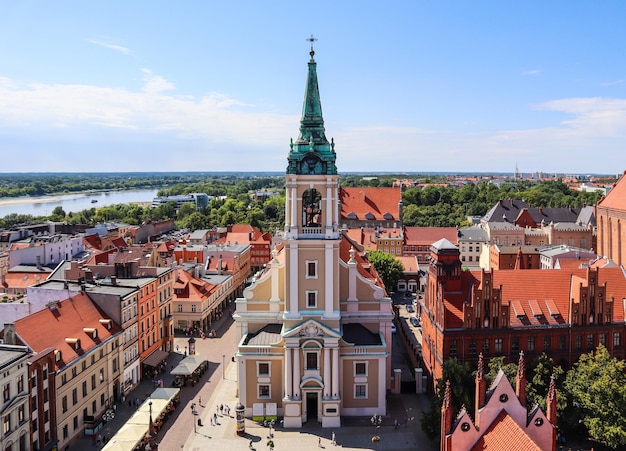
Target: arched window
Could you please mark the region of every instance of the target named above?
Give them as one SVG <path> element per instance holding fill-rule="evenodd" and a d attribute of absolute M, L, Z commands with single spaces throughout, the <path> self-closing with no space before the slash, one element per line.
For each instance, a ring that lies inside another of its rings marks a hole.
<path fill-rule="evenodd" d="M 322 223 L 321 198 L 320 192 L 313 188 L 304 191 L 302 200 L 303 208 L 303 225 L 306 227 L 321 227 Z"/>

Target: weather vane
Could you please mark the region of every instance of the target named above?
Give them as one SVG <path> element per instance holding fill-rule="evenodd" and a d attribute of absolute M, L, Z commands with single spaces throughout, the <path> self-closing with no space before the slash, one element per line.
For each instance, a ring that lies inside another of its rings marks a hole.
<path fill-rule="evenodd" d="M 311 34 L 310 38 L 307 38 L 307 42 L 308 40 L 311 44 L 311 53 L 314 54 L 313 43 L 319 39 L 314 38 L 313 34 L 312 36 Z"/>

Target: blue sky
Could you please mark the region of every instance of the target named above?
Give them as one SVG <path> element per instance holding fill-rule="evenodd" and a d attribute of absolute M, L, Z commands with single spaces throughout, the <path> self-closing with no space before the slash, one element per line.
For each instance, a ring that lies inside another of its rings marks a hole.
<path fill-rule="evenodd" d="M 238 1 L 36 1 L 20 2 L 0 0 L 0 172 L 205 171 L 285 171 L 290 138 L 297 137 L 306 77 L 310 34 L 314 35 L 319 82 L 327 137 L 335 139 L 339 172 L 370 171 L 481 171 L 513 172 L 517 163 L 521 172 L 598 173 L 617 174 L 626 168 L 626 59 L 624 55 L 626 2 L 538 1 L 511 2 L 493 1 Z"/>

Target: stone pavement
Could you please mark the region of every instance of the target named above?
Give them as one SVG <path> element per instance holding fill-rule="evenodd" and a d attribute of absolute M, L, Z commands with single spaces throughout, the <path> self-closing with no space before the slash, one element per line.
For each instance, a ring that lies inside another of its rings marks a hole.
<path fill-rule="evenodd" d="M 249 450 L 250 439 L 256 451 L 269 451 L 267 444 L 269 429 L 246 418 L 246 435 L 240 438 L 235 431 L 235 407 L 238 401 L 236 395 L 236 365 L 231 362 L 229 351 L 231 340 L 234 344 L 234 329 L 231 318 L 225 316 L 213 325 L 221 340 L 197 340 L 196 345 L 202 355 L 206 355 L 210 361 L 209 370 L 195 387 L 185 387 L 181 392 L 181 401 L 179 406 L 157 435 L 156 440 L 161 451 L 174 451 L 221 450 L 226 451 Z M 331 450 L 337 448 L 349 450 L 413 450 L 438 451 L 438 445 L 426 437 L 421 430 L 420 424 L 421 412 L 429 408 L 429 399 L 426 395 L 405 394 L 388 396 L 387 413 L 378 432 L 382 439 L 377 446 L 370 441 L 376 430 L 365 417 L 342 417 L 342 427 L 337 429 L 325 429 L 316 423 L 312 425 L 306 424 L 300 429 L 283 429 L 279 426 L 274 432 L 275 451 L 288 450 L 319 450 L 318 440 L 323 449 Z M 136 398 L 143 402 L 155 389 L 153 382 L 148 379 L 142 381 L 129 395 L 126 402 L 117 404 L 115 418 L 107 423 L 99 433 L 111 438 L 137 410 L 127 402 Z M 167 368 L 174 366 L 184 358 L 183 349 L 189 337 L 182 336 L 175 339 L 175 343 L 179 345 L 180 352 L 173 352 L 167 359 Z M 82 437 L 70 445 L 72 450 L 96 450 L 103 447 L 92 444 L 92 437 Z M 218 426 L 212 426 L 210 418 L 221 403 L 231 407 L 231 417 L 218 413 Z M 172 377 L 167 370 L 161 377 L 165 387 L 171 387 Z M 333 430 L 336 434 L 337 446 L 330 444 Z M 192 416 L 191 406 L 194 402 L 198 416 Z M 401 425 L 394 430 L 393 422 L 396 417 Z M 402 367 L 401 362 L 394 361 L 394 367 Z M 198 426 L 197 419 L 200 419 L 202 426 Z M 222 361 L 226 368 L 220 368 Z M 404 416 L 408 421 L 405 427 Z"/>
<path fill-rule="evenodd" d="M 377 445 L 370 441 L 376 429 L 369 423 L 369 418 L 342 418 L 342 427 L 335 429 L 324 429 L 318 424 L 310 425 L 306 424 L 300 429 L 282 429 L 279 424 L 273 432 L 274 450 L 295 450 L 304 451 L 322 448 L 332 450 L 338 448 L 349 450 L 413 450 L 438 451 L 438 445 L 426 437 L 421 430 L 420 421 L 422 410 L 429 408 L 429 399 L 424 395 L 407 394 L 399 396 L 391 395 L 387 404 L 397 406 L 389 411 L 405 412 L 408 420 L 405 427 L 403 417 L 397 430 L 393 424 L 394 418 L 390 415 L 383 417 L 383 422 L 378 431 L 381 440 Z M 203 426 L 196 426 L 196 433 L 192 432 L 186 442 L 180 444 L 180 449 L 187 451 L 212 450 L 244 451 L 249 449 L 250 440 L 254 450 L 269 450 L 268 441 L 269 429 L 249 419 L 245 423 L 245 435 L 241 437 L 236 435 L 234 407 L 237 403 L 236 390 L 236 365 L 230 363 L 226 369 L 225 378 L 220 380 L 214 394 L 208 401 L 199 417 Z M 223 404 L 231 407 L 230 416 L 218 413 L 218 425 L 212 425 L 210 419 L 216 411 L 216 407 Z M 337 446 L 331 443 L 332 431 L 336 434 Z"/>

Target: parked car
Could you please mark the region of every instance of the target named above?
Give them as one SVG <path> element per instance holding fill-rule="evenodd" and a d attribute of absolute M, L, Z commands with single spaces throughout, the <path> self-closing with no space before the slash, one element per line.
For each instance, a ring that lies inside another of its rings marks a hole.
<path fill-rule="evenodd" d="M 414 309 L 413 305 L 407 305 L 406 308 L 407 312 L 412 313 L 415 311 L 415 307 Z"/>
<path fill-rule="evenodd" d="M 413 316 L 409 318 L 411 323 L 414 327 L 419 327 L 419 321 L 417 317 Z"/>

